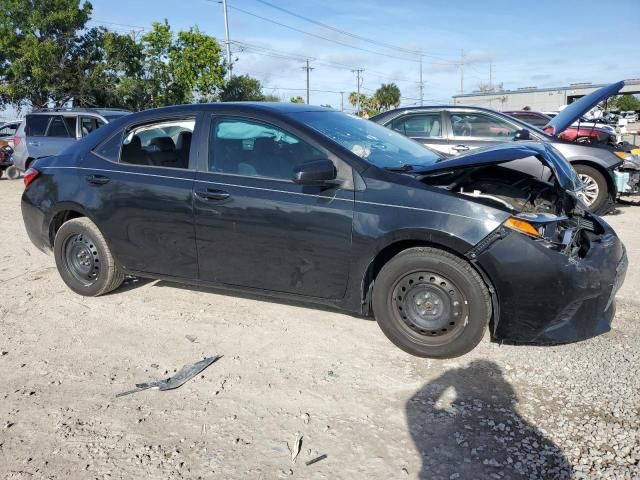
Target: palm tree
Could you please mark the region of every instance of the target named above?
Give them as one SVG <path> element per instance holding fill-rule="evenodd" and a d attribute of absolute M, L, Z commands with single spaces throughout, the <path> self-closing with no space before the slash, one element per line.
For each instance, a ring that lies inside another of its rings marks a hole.
<path fill-rule="evenodd" d="M 388 110 L 392 107 L 397 107 L 400 105 L 401 93 L 399 89 L 396 84 L 392 83 L 388 84 L 382 84 L 380 88 L 376 91 L 374 95 L 380 108 L 384 111 Z"/>

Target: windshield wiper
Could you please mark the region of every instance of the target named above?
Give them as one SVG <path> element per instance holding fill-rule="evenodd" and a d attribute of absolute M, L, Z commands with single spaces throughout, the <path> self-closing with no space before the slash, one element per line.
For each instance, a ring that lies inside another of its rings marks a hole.
<path fill-rule="evenodd" d="M 414 169 L 413 165 L 407 164 L 402 164 L 402 165 L 395 167 L 384 167 L 385 170 L 396 172 L 410 172 L 414 170 Z"/>

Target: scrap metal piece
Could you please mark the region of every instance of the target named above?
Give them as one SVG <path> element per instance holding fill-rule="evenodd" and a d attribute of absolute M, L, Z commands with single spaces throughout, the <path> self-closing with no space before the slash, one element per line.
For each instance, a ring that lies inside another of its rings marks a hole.
<path fill-rule="evenodd" d="M 303 437 L 301 433 L 297 432 L 292 446 L 291 447 L 287 441 L 287 445 L 290 451 L 291 459 L 292 463 L 295 463 L 296 459 L 300 452 L 302 445 L 302 441 Z"/>
<path fill-rule="evenodd" d="M 306 462 L 305 465 L 308 466 L 309 466 L 327 458 L 327 454 L 323 454 L 313 459 Z"/>
<path fill-rule="evenodd" d="M 136 388 L 134 389 L 117 394 L 116 398 L 149 389 L 157 389 L 162 391 L 174 389 L 180 387 L 189 380 L 197 375 L 223 356 L 220 355 L 212 357 L 208 357 L 195 363 L 186 365 L 173 376 L 165 379 L 153 382 L 136 384 Z"/>

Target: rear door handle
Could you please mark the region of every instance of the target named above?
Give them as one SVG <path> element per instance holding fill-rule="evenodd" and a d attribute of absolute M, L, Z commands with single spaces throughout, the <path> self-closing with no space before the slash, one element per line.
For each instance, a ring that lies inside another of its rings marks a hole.
<path fill-rule="evenodd" d="M 96 185 L 102 185 L 108 183 L 110 180 L 110 178 L 102 175 L 87 175 L 86 177 L 86 181 L 91 184 Z"/>
<path fill-rule="evenodd" d="M 36 141 L 30 141 L 29 140 L 28 145 L 33 146 L 40 146 L 40 142 Z"/>
<path fill-rule="evenodd" d="M 453 146 L 452 149 L 453 150 L 460 152 L 461 151 L 467 151 L 471 148 L 466 145 L 464 145 L 460 144 L 460 145 Z"/>
<path fill-rule="evenodd" d="M 199 198 L 203 200 L 224 200 L 230 197 L 230 194 L 226 191 L 214 189 L 209 189 L 205 190 L 195 191 L 195 195 Z"/>

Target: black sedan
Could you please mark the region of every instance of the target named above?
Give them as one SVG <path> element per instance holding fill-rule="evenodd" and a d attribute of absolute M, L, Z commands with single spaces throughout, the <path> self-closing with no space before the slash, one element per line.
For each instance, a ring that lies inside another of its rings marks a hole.
<path fill-rule="evenodd" d="M 383 332 L 399 347 L 417 356 L 441 358 L 465 354 L 477 345 L 489 325 L 492 340 L 529 343 L 559 343 L 587 338 L 608 330 L 615 312 L 614 297 L 624 278 L 627 258 L 622 244 L 606 222 L 588 212 L 575 193 L 581 185 L 573 168 L 550 145 L 523 141 L 480 150 L 449 160 L 388 128 L 326 109 L 294 104 L 218 104 L 169 107 L 126 116 L 92 133 L 58 156 L 41 159 L 26 173 L 22 209 L 28 236 L 42 251 L 53 251 L 60 276 L 78 295 L 97 296 L 116 289 L 127 275 L 253 291 L 262 294 L 332 305 L 357 314 L 374 314 Z M 502 164 L 533 156 L 554 174 L 547 183 Z"/>

